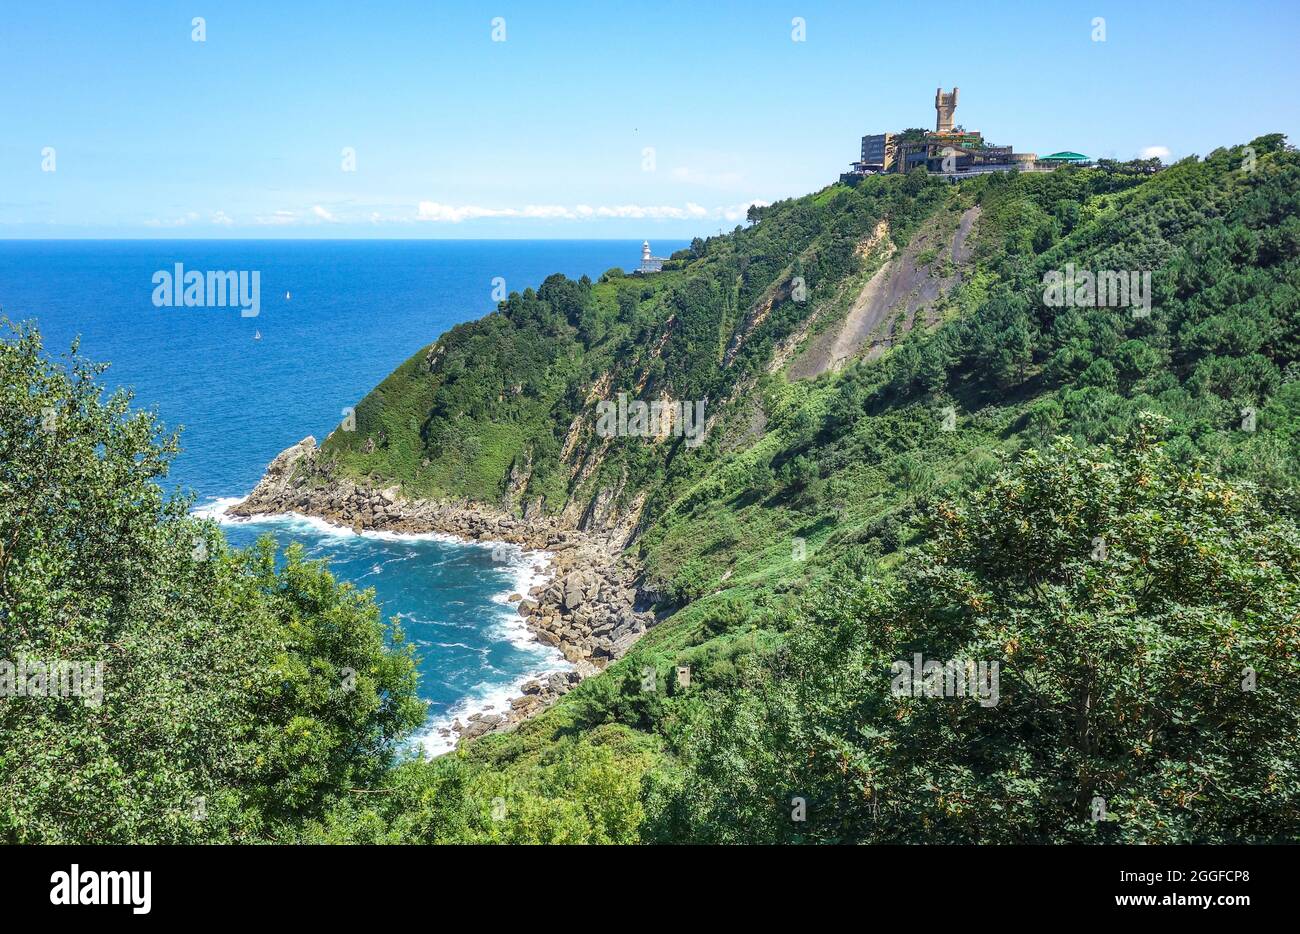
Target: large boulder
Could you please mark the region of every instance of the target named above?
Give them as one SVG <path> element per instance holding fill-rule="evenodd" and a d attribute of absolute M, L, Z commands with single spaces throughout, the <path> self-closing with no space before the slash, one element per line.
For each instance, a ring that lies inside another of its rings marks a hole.
<path fill-rule="evenodd" d="M 563 591 L 563 604 L 565 608 L 571 611 L 582 605 L 586 599 L 586 592 L 585 583 L 579 571 L 573 571 L 565 579 Z"/>
<path fill-rule="evenodd" d="M 467 738 L 471 739 L 490 732 L 503 722 L 504 718 L 498 714 L 472 715 L 461 734 L 462 739 Z"/>
<path fill-rule="evenodd" d="M 639 633 L 633 632 L 628 632 L 615 640 L 612 647 L 614 658 L 621 658 L 631 647 L 637 640 Z"/>

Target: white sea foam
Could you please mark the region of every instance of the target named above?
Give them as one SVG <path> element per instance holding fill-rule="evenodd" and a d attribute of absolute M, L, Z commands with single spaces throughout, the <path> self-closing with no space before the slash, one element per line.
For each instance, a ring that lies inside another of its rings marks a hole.
<path fill-rule="evenodd" d="M 422 747 L 425 757 L 431 758 L 453 750 L 458 737 L 449 728 L 459 718 L 463 725 L 474 712 L 504 712 L 510 709 L 509 700 L 522 694 L 523 683 L 559 672 L 567 672 L 574 667 L 559 650 L 536 640 L 523 618 L 517 613 L 518 602 L 508 599 L 515 593 L 527 598 L 531 589 L 551 580 L 547 570 L 552 554 L 543 550 L 527 550 L 513 543 L 468 540 L 443 532 L 402 533 L 376 530 L 355 531 L 351 528 L 295 512 L 236 517 L 226 511 L 244 500 L 244 496 L 217 499 L 191 511 L 194 516 L 212 519 L 223 525 L 276 525 L 289 531 L 302 530 L 321 537 L 342 540 L 357 537 L 396 542 L 433 541 L 492 550 L 494 557 L 504 555 L 508 571 L 513 575 L 512 588 L 493 595 L 491 599 L 501 607 L 499 617 L 488 632 L 493 637 L 504 641 L 537 659 L 527 672 L 506 683 L 485 681 L 476 685 L 459 701 L 442 714 L 429 720 L 409 741 L 412 748 Z"/>
<path fill-rule="evenodd" d="M 226 514 L 227 510 L 243 501 L 244 497 L 225 497 L 216 499 L 192 510 L 191 514 L 201 519 L 211 519 L 221 524 L 234 524 L 241 521 Z"/>
<path fill-rule="evenodd" d="M 531 680 L 543 679 L 555 672 L 569 670 L 572 666 L 559 655 L 559 664 L 543 664 L 507 683 L 480 682 L 464 698 L 439 715 L 430 719 L 409 741 L 411 748 L 420 748 L 427 760 L 452 751 L 459 737 L 450 727 L 458 718 L 463 725 L 468 723 L 469 716 L 477 712 L 504 714 L 510 710 L 510 700 L 521 695 L 523 684 Z"/>
<path fill-rule="evenodd" d="M 358 532 L 348 526 L 332 523 L 322 518 L 291 511 L 283 513 L 259 514 L 247 517 L 231 515 L 227 510 L 243 501 L 247 497 L 225 497 L 216 499 L 192 510 L 191 514 L 199 518 L 211 519 L 222 525 L 275 525 L 290 530 L 299 529 L 309 531 L 321 537 L 346 539 L 360 537 L 374 540 L 398 542 L 436 541 L 448 544 L 482 546 L 490 548 L 499 543 L 470 541 L 446 533 L 434 531 L 410 533 L 368 529 Z"/>
<path fill-rule="evenodd" d="M 502 606 L 501 616 L 489 633 L 534 656 L 537 660 L 528 672 L 507 683 L 480 682 L 466 696 L 443 713 L 430 719 L 422 730 L 411 738 L 412 747 L 419 745 L 428 759 L 454 750 L 458 737 L 450 728 L 458 718 L 464 725 L 473 713 L 502 713 L 510 710 L 509 700 L 522 694 L 522 685 L 528 681 L 546 677 L 555 672 L 567 672 L 574 667 L 558 650 L 536 640 L 517 610 L 518 601 L 510 602 L 511 595 L 518 594 L 526 598 L 530 589 L 548 582 L 550 578 L 546 571 L 552 553 L 526 550 L 517 545 L 505 544 L 508 567 L 514 575 L 512 588 L 494 595 L 491 599 Z M 496 549 L 501 543 L 473 543 Z"/>

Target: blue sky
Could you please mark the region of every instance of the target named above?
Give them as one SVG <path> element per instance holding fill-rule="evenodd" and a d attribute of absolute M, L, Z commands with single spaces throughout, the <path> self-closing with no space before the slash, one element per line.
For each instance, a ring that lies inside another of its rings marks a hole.
<path fill-rule="evenodd" d="M 0 237 L 687 237 L 734 228 L 748 204 L 807 193 L 832 181 L 856 155 L 862 133 L 932 125 L 934 89 L 961 86 L 957 121 L 995 141 L 1042 154 L 1064 149 L 1125 159 L 1157 146 L 1175 159 L 1276 131 L 1296 136 L 1300 4 L 1165 2 L 805 2 L 506 3 L 362 2 L 9 2 L 0 7 Z M 206 20 L 206 41 L 192 41 L 193 17 Z M 806 42 L 791 41 L 795 16 L 805 22 Z M 1092 41 L 1095 17 L 1105 18 L 1105 42 Z M 505 41 L 492 41 L 495 17 L 505 19 Z M 355 171 L 343 171 L 346 147 L 355 151 Z"/>

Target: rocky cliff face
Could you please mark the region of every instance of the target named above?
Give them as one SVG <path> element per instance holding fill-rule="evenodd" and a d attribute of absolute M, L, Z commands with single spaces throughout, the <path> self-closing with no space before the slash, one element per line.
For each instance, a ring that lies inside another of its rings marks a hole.
<path fill-rule="evenodd" d="M 564 527 L 559 520 L 543 516 L 525 521 L 487 505 L 453 504 L 404 499 L 398 486 L 376 489 L 349 479 L 336 478 L 329 464 L 322 460 L 314 438 L 310 436 L 276 456 L 252 494 L 228 511 L 231 516 L 245 517 L 293 512 L 318 517 L 358 532 L 371 529 L 405 533 L 437 531 L 476 541 L 502 541 L 542 549 L 582 536 Z"/>
<path fill-rule="evenodd" d="M 656 620 L 654 614 L 638 607 L 639 566 L 625 550 L 626 531 L 596 532 L 569 528 L 560 517 L 533 516 L 521 519 L 487 505 L 441 503 L 403 498 L 398 487 L 377 489 L 334 476 L 330 465 L 322 460 L 314 437 L 308 437 L 277 455 L 250 496 L 227 511 L 233 517 L 295 513 L 316 517 L 357 531 L 380 530 L 401 533 L 441 532 L 472 541 L 509 543 L 544 551 L 550 580 L 527 593 L 511 596 L 537 641 L 557 649 L 574 668 L 525 685 L 524 693 L 504 712 L 479 712 L 458 727 L 463 738 L 507 728 L 546 707 L 582 679 L 597 673 L 624 653 Z"/>

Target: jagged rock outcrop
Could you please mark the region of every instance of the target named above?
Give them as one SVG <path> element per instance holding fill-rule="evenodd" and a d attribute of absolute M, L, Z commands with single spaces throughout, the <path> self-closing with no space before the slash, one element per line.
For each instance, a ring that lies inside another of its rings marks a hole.
<path fill-rule="evenodd" d="M 532 472 L 531 453 L 526 450 L 522 458 L 513 462 L 507 480 L 500 507 L 509 514 L 515 512 L 518 506 L 523 500 Z"/>

